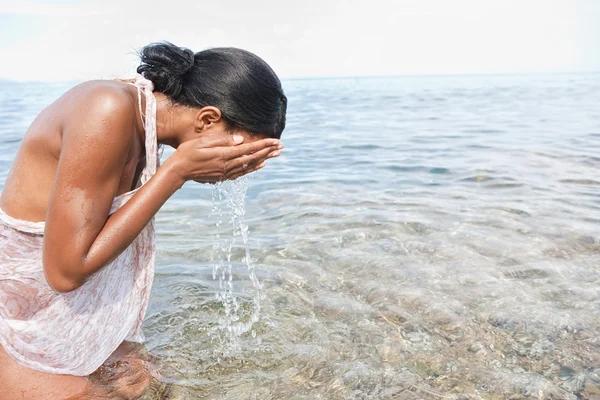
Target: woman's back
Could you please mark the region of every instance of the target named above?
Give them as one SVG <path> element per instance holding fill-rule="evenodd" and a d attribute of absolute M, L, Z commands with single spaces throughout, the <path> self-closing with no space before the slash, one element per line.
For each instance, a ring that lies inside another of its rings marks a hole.
<path fill-rule="evenodd" d="M 96 124 L 95 118 L 127 118 L 137 123 L 132 124 L 128 135 L 124 135 L 120 132 L 114 132 L 115 139 L 122 141 L 128 148 L 127 161 L 118 188 L 117 195 L 131 190 L 141 171 L 140 162 L 143 158 L 144 147 L 143 130 L 137 110 L 138 106 L 137 89 L 128 84 L 115 81 L 91 81 L 79 85 L 70 90 L 40 113 L 31 125 L 24 137 L 4 187 L 0 201 L 0 206 L 7 214 L 19 219 L 30 221 L 44 221 L 49 201 L 50 194 L 55 178 L 65 132 L 72 135 L 80 135 L 79 142 L 86 146 L 93 146 L 99 141 L 94 136 L 94 130 L 88 128 Z M 97 153 L 109 157 L 103 151 L 102 143 L 94 148 Z M 108 112 L 116 106 L 120 107 L 118 115 Z M 76 157 L 73 157 L 72 163 L 77 163 Z"/>

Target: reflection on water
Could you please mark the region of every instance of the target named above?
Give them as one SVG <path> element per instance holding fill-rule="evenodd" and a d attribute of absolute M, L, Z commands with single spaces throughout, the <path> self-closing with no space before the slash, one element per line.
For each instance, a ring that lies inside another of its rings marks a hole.
<path fill-rule="evenodd" d="M 148 351 L 161 360 L 161 380 L 143 398 L 287 399 L 592 398 L 600 395 L 600 177 L 600 75 L 530 75 L 524 76 L 401 78 L 288 81 L 285 85 L 289 100 L 289 123 L 283 138 L 287 149 L 249 182 L 245 212 L 252 262 L 262 286 L 260 317 L 249 332 L 239 336 L 237 349 L 227 354 L 216 352 L 223 344 L 211 334 L 221 328 L 224 312 L 218 280 L 213 280 L 213 267 L 220 258 L 210 186 L 187 184 L 158 214 L 157 274 L 145 325 Z M 0 172 L 3 178 L 27 121 L 60 89 L 31 86 L 0 89 Z M 232 290 L 242 315 L 253 315 L 255 288 L 248 275 L 243 240 L 231 246 Z"/>

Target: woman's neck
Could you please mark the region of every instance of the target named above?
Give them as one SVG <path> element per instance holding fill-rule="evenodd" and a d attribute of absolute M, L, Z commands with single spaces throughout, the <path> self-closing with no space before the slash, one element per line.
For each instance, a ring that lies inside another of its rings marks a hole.
<path fill-rule="evenodd" d="M 156 103 L 157 107 L 156 117 L 157 133 L 157 143 L 167 145 L 176 148 L 182 143 L 193 138 L 193 132 L 194 120 L 196 113 L 191 108 L 175 104 L 165 95 L 161 93 L 155 92 Z"/>

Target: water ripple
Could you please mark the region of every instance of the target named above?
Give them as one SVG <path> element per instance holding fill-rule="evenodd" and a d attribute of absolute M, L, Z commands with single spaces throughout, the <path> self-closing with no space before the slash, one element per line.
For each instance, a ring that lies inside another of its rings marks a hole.
<path fill-rule="evenodd" d="M 211 210 L 210 188 L 189 184 L 176 193 L 157 216 L 158 237 L 157 274 L 144 327 L 149 351 L 160 359 L 162 379 L 145 398 L 267 399 L 562 398 L 591 398 L 600 392 L 600 291 L 600 210 L 598 178 L 600 135 L 600 79 L 599 75 L 552 75 L 308 80 L 284 82 L 289 101 L 288 127 L 283 136 L 287 148 L 251 181 L 246 211 L 252 260 L 262 285 L 261 319 L 255 326 L 255 335 L 242 335 L 237 353 L 220 353 L 223 344 L 208 334 L 219 326 L 220 305 L 212 272 L 216 227 L 207 217 Z M 67 86 L 38 84 L 4 84 L 0 88 L 0 177 L 4 178 L 25 129 L 40 108 L 54 99 Z M 252 310 L 252 285 L 242 263 L 233 263 L 233 287 L 243 310 Z M 234 247 L 233 259 L 240 259 L 244 248 Z"/>

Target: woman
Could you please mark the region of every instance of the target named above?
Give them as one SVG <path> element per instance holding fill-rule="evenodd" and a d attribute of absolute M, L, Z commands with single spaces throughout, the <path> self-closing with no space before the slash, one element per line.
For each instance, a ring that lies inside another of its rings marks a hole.
<path fill-rule="evenodd" d="M 148 301 L 153 275 L 155 250 L 153 217 L 168 198 L 188 180 L 206 183 L 235 178 L 262 168 L 268 158 L 276 157 L 283 146 L 278 140 L 285 126 L 286 100 L 279 79 L 265 62 L 249 52 L 232 48 L 217 48 L 197 53 L 166 43 L 148 45 L 141 52 L 141 64 L 136 79 L 121 81 L 92 81 L 76 86 L 39 114 L 26 133 L 0 196 L 0 387 L 3 399 L 62 399 L 100 392 L 90 386 L 89 376 L 105 363 L 112 363 L 131 351 L 131 343 L 142 343 L 141 325 Z M 147 382 L 143 380 L 128 388 L 119 388 L 106 398 L 132 398 Z M 158 167 L 157 144 L 171 145 L 177 151 Z"/>

